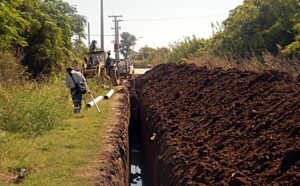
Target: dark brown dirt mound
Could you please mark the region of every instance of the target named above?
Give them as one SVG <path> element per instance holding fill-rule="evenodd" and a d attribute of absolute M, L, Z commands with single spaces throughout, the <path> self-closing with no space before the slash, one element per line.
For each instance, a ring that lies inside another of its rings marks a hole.
<path fill-rule="evenodd" d="M 159 66 L 136 79 L 144 121 L 143 126 L 147 134 L 145 141 L 148 154 L 147 160 L 152 162 L 150 166 L 154 172 L 152 179 L 152 185 L 197 185 L 201 184 L 214 185 L 267 185 L 271 184 L 290 185 L 300 185 L 300 140 L 299 136 L 300 126 L 300 86 L 297 79 L 276 71 L 267 71 L 260 74 L 245 71 L 216 69 L 210 70 L 192 65 L 168 65 Z M 148 138 L 156 134 L 154 141 Z"/>

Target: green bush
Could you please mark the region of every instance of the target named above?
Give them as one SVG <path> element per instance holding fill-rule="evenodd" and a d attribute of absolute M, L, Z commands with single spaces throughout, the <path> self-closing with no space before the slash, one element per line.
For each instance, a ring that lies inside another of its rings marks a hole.
<path fill-rule="evenodd" d="M 49 130 L 58 125 L 61 124 L 63 119 L 69 115 L 65 113 L 72 113 L 64 110 L 71 107 L 66 107 L 66 104 L 69 104 L 66 99 L 67 91 L 66 89 L 59 86 L 46 84 L 40 85 L 32 83 L 18 87 L 15 87 L 10 89 L 0 88 L 0 130 L 11 132 L 19 132 L 33 134 L 40 133 Z"/>
<path fill-rule="evenodd" d="M 182 41 L 180 41 L 175 44 L 171 46 L 171 51 L 168 57 L 168 62 L 177 64 L 186 62 L 189 59 L 194 56 L 204 54 L 208 52 L 209 42 L 209 40 L 203 39 L 199 39 L 194 36 L 192 37 L 187 37 Z"/>

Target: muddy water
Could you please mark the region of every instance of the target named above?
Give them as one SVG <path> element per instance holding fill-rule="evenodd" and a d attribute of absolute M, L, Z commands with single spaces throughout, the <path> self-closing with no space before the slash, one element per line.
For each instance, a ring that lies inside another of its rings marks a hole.
<path fill-rule="evenodd" d="M 143 157 L 142 148 L 141 144 L 137 141 L 134 141 L 130 148 L 130 185 L 133 186 L 144 186 L 146 185 L 145 176 L 145 165 Z"/>
<path fill-rule="evenodd" d="M 141 126 L 141 118 L 139 106 L 138 101 L 135 96 L 131 96 L 130 98 L 131 106 L 131 113 L 129 129 L 129 151 L 130 155 L 129 159 L 130 163 L 130 177 L 129 182 L 131 186 L 146 186 L 148 185 L 146 179 L 147 181 L 146 163 L 145 161 L 143 148 Z"/>
<path fill-rule="evenodd" d="M 143 152 L 142 139 L 140 128 L 139 129 L 138 123 L 135 123 L 130 125 L 129 134 L 130 138 L 129 142 L 130 146 L 130 185 L 135 186 L 143 186 L 147 185 L 146 182 L 145 160 L 143 156 Z"/>

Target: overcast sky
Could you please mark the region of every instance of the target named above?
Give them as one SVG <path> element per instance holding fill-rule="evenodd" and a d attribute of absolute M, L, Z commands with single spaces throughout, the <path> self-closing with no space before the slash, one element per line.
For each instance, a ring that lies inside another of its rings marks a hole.
<path fill-rule="evenodd" d="M 151 47 L 166 47 L 175 42 L 182 39 L 186 36 L 190 36 L 194 35 L 198 37 L 209 38 L 212 34 L 211 22 L 221 22 L 227 18 L 229 11 L 241 4 L 244 0 L 104 0 L 104 16 L 105 35 L 111 35 L 115 32 L 111 29 L 113 26 L 112 18 L 108 18 L 108 15 L 123 15 L 124 22 L 120 23 L 121 28 L 120 33 L 124 32 L 128 32 L 136 36 L 137 38 L 141 37 L 143 38 L 138 39 L 135 49 L 136 50 L 143 46 L 147 45 Z M 99 45 L 100 36 L 96 36 L 100 34 L 100 0 L 63 0 L 77 7 L 79 14 L 84 15 L 90 23 L 91 27 L 92 40 L 97 40 Z M 111 36 L 105 36 L 105 50 L 113 50 L 112 40 L 115 38 Z"/>

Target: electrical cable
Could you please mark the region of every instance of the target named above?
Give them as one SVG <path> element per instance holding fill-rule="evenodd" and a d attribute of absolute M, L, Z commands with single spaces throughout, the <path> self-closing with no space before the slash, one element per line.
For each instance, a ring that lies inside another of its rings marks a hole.
<path fill-rule="evenodd" d="M 90 36 L 100 36 L 100 34 L 90 34 Z M 106 34 L 103 36 L 115 36 L 112 34 Z M 89 33 L 85 33 L 83 34 L 87 36 L 88 34 Z"/>
<path fill-rule="evenodd" d="M 207 15 L 205 16 L 186 17 L 173 17 L 157 18 L 151 18 L 135 19 L 126 19 L 123 21 L 133 22 L 137 22 L 154 21 L 173 21 L 180 20 L 195 19 L 199 19 L 213 17 L 219 17 L 228 16 L 226 15 Z"/>

